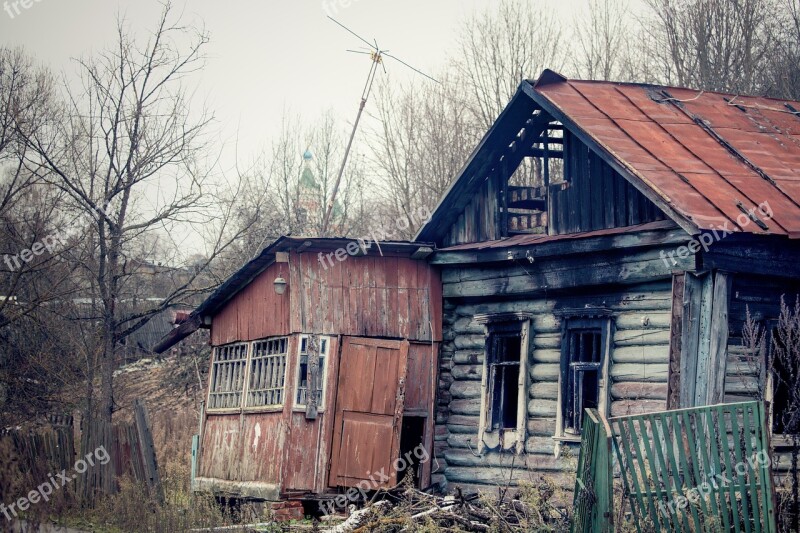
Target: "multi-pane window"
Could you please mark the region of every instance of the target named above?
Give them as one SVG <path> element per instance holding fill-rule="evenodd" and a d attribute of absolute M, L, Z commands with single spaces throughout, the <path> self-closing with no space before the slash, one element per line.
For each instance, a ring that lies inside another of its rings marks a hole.
<path fill-rule="evenodd" d="M 282 404 L 284 391 L 288 340 L 287 336 L 253 342 L 250 366 L 250 376 L 248 386 L 246 407 L 278 406 Z"/>
<path fill-rule="evenodd" d="M 606 391 L 607 345 L 610 333 L 611 318 L 566 318 L 562 346 L 562 364 L 560 398 L 560 413 L 561 422 L 558 433 L 566 437 L 578 437 L 581 433 L 585 409 L 597 409 L 603 411 L 607 410 Z"/>
<path fill-rule="evenodd" d="M 487 355 L 489 406 L 487 413 L 486 430 L 493 431 L 499 429 L 516 429 L 520 392 L 519 388 L 521 353 L 521 322 L 492 324 L 489 329 L 488 351 Z"/>
<path fill-rule="evenodd" d="M 245 342 L 215 347 L 211 373 L 208 403 L 208 409 L 217 409 L 238 408 L 241 404 L 247 362 L 248 346 Z"/>
<path fill-rule="evenodd" d="M 300 340 L 296 402 L 296 406 L 305 406 L 307 402 L 309 383 L 309 374 L 308 337 L 303 335 Z M 319 355 L 318 360 L 317 386 L 315 391 L 316 397 L 316 404 L 319 408 L 323 408 L 324 396 L 325 374 L 326 363 L 329 346 L 329 340 L 325 337 L 319 337 L 318 342 L 319 342 L 318 351 Z"/>

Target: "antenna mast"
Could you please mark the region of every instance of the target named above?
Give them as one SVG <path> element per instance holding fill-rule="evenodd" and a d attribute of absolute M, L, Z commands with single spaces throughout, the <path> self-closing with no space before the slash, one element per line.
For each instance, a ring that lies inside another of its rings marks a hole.
<path fill-rule="evenodd" d="M 388 50 L 381 50 L 378 46 L 377 41 L 369 42 L 333 18 L 328 15 L 329 19 L 356 37 L 367 45 L 369 51 L 348 50 L 349 52 L 358 53 L 370 56 L 371 62 L 370 68 L 361 97 L 358 111 L 337 177 L 332 193 L 325 212 L 322 229 L 322 237 L 327 236 L 334 204 L 357 130 L 374 82 L 380 65 L 386 73 L 383 61 L 384 56 L 395 60 L 437 83 L 438 81 L 388 53 Z"/>

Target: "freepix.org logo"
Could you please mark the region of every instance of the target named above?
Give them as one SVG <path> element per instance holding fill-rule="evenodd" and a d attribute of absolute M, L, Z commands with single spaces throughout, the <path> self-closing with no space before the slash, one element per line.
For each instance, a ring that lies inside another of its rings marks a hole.
<path fill-rule="evenodd" d="M 3 10 L 8 14 L 11 19 L 13 19 L 21 14 L 23 10 L 27 10 L 33 7 L 34 3 L 38 3 L 43 0 L 12 0 L 10 1 L 6 0 L 3 5 Z"/>
<path fill-rule="evenodd" d="M 701 249 L 707 253 L 712 244 L 721 240 L 734 233 L 735 229 L 730 227 L 731 221 L 726 219 L 722 224 L 717 225 L 711 224 L 711 231 L 702 233 L 683 245 L 670 252 L 660 251 L 660 257 L 668 269 L 678 265 L 676 257 L 684 260 Z M 743 229 L 752 224 L 758 224 L 771 219 L 774 214 L 768 202 L 764 201 L 757 206 L 739 214 L 736 220 L 736 224 Z"/>

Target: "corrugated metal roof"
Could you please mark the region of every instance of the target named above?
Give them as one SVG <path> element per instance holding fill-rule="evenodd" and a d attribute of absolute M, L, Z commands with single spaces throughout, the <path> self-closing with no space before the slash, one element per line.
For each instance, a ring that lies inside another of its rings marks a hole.
<path fill-rule="evenodd" d="M 708 230 L 722 226 L 751 233 L 768 233 L 800 237 L 800 103 L 760 97 L 730 95 L 679 88 L 609 82 L 568 80 L 552 72 L 546 72 L 533 87 L 534 98 L 554 115 L 562 115 L 613 156 L 681 215 L 699 229 Z M 760 222 L 749 220 L 745 211 L 752 211 Z M 758 212 L 759 204 L 768 215 Z"/>

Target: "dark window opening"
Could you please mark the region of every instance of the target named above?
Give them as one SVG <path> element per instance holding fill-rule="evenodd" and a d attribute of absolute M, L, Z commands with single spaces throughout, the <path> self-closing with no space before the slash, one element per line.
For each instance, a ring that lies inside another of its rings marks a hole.
<path fill-rule="evenodd" d="M 516 429 L 519 398 L 519 390 L 521 347 L 521 324 L 503 326 L 494 326 L 490 332 L 488 360 L 490 400 L 489 417 L 487 426 L 490 430 L 501 429 Z"/>
<path fill-rule="evenodd" d="M 602 337 L 602 330 L 598 328 L 568 329 L 567 340 L 567 353 L 568 357 L 565 375 L 564 399 L 563 403 L 564 413 L 564 432 L 570 434 L 579 435 L 581 431 L 584 410 L 588 408 L 599 408 L 601 367 L 603 358 Z"/>
<path fill-rule="evenodd" d="M 402 483 L 407 476 L 412 476 L 413 483 L 415 487 L 420 488 L 421 467 L 421 460 L 425 458 L 424 447 L 425 418 L 416 416 L 404 416 L 402 422 L 402 428 L 400 446 L 400 456 L 406 459 L 410 464 L 403 470 L 398 472 L 398 483 Z"/>

